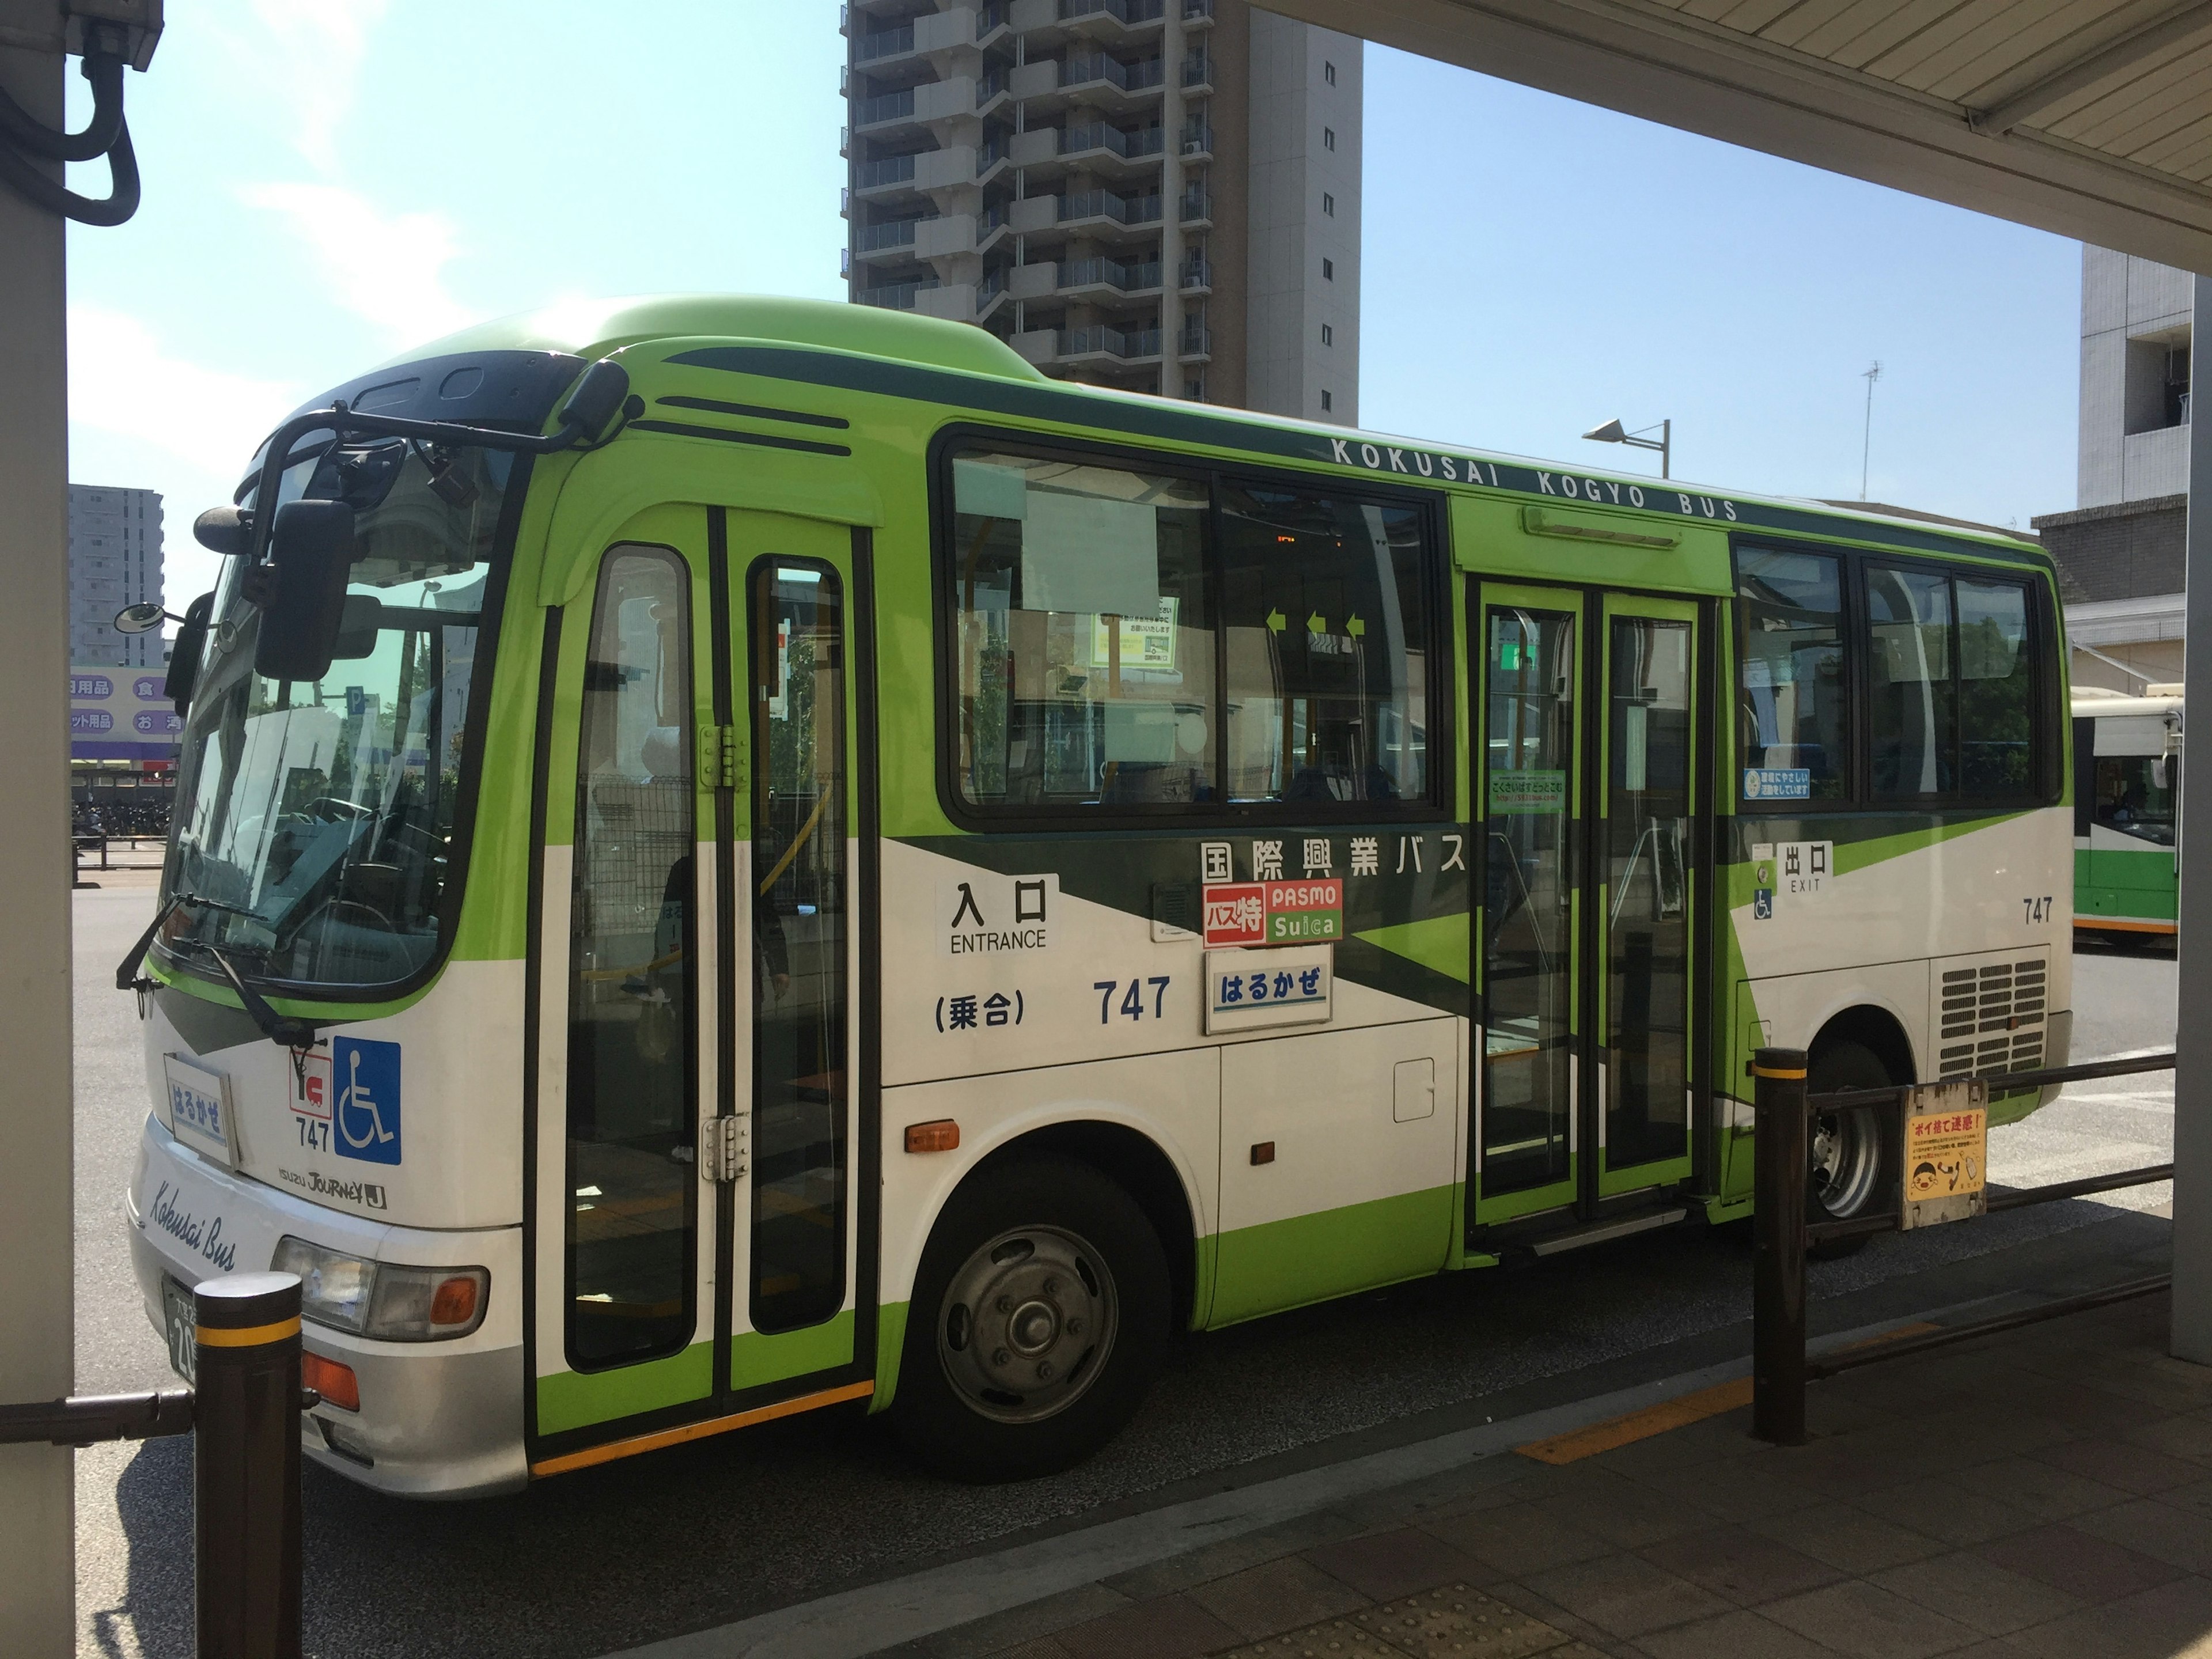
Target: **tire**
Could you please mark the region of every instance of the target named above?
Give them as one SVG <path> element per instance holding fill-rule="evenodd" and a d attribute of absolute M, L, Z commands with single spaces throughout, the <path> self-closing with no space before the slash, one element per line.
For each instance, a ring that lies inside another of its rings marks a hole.
<path fill-rule="evenodd" d="M 1883 1211 L 1894 1200 L 1896 1186 L 1894 1112 L 1863 1107 L 1854 1110 L 1820 1115 L 1810 1126 L 1811 1157 L 1807 1215 L 1809 1222 L 1847 1219 Z M 1826 1046 L 1814 1054 L 1808 1070 L 1808 1093 L 1816 1095 L 1847 1090 L 1887 1088 L 1896 1083 L 1880 1057 L 1863 1045 L 1845 1040 Z M 1863 1249 L 1868 1239 L 1863 1237 L 1818 1243 L 1808 1253 L 1815 1259 L 1830 1261 Z"/>
<path fill-rule="evenodd" d="M 1129 1420 L 1152 1383 L 1167 1340 L 1170 1302 L 1169 1273 L 1159 1238 L 1144 1213 L 1122 1188 L 1090 1166 L 1061 1157 L 1036 1156 L 981 1173 L 955 1194 L 937 1221 L 916 1273 L 892 1419 L 907 1450 L 928 1470 L 951 1479 L 981 1484 L 1036 1478 L 1072 1467 L 1097 1451 Z"/>

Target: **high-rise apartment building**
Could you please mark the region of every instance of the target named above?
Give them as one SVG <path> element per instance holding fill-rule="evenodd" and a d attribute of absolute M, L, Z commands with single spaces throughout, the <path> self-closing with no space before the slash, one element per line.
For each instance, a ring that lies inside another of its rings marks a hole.
<path fill-rule="evenodd" d="M 847 270 L 853 301 L 972 323 L 994 332 L 1049 374 L 1113 386 L 1352 424 L 1358 416 L 1363 43 L 1228 0 L 858 0 L 845 9 L 848 245 Z"/>
<path fill-rule="evenodd" d="M 2061 569 L 2074 683 L 2139 693 L 2145 684 L 2181 680 L 2192 299 L 2190 273 L 2111 249 L 2083 247 L 2076 507 L 2030 520 Z"/>
<path fill-rule="evenodd" d="M 162 496 L 151 489 L 70 484 L 69 495 L 69 530 L 70 663 L 74 665 L 152 666 L 162 664 L 165 642 L 161 629 L 133 636 L 118 632 L 112 624 L 116 613 L 125 605 L 163 598 Z"/>

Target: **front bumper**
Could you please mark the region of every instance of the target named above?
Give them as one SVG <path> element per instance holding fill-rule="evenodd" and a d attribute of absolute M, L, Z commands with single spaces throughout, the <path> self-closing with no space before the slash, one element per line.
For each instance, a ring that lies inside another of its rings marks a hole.
<path fill-rule="evenodd" d="M 278 1239 L 287 1233 L 373 1259 L 435 1266 L 485 1266 L 491 1274 L 485 1322 L 467 1338 L 419 1344 L 372 1340 L 312 1322 L 303 1324 L 305 1349 L 351 1367 L 359 1380 L 362 1409 L 352 1413 L 325 1402 L 304 1416 L 301 1448 L 308 1459 L 363 1485 L 398 1496 L 459 1498 L 514 1491 L 529 1479 L 523 1440 L 525 1364 L 520 1320 L 520 1229 L 434 1232 L 368 1222 L 281 1192 L 202 1159 L 149 1116 L 143 1130 L 139 1171 L 125 1204 L 133 1262 L 147 1316 L 158 1333 L 164 1328 L 161 1283 L 167 1277 L 187 1287 L 226 1273 L 267 1270 Z"/>

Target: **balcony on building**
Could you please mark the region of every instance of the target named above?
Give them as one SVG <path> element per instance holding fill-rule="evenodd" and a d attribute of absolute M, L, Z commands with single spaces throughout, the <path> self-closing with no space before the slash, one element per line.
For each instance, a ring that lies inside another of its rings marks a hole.
<path fill-rule="evenodd" d="M 1161 289 L 1163 271 L 1160 259 L 1115 259 L 1103 255 L 1058 262 L 1054 288 L 1061 297 L 1073 301 L 1114 301 L 1157 296 Z"/>
<path fill-rule="evenodd" d="M 915 88 L 907 88 L 859 99 L 853 106 L 853 128 L 862 132 L 902 125 L 913 126 L 915 115 Z"/>
<path fill-rule="evenodd" d="M 1214 21 L 1214 0 L 1181 0 L 1182 22 L 1186 29 L 1210 28 Z"/>
<path fill-rule="evenodd" d="M 1156 192 L 1140 197 L 1125 198 L 1106 189 L 1072 192 L 1056 198 L 1058 227 L 1072 233 L 1090 234 L 1109 239 L 1151 234 L 1162 220 L 1162 198 Z"/>
<path fill-rule="evenodd" d="M 859 162 L 854 167 L 854 190 L 863 198 L 878 198 L 910 189 L 915 178 L 917 152 Z"/>
<path fill-rule="evenodd" d="M 1178 221 L 1186 228 L 1206 228 L 1212 226 L 1212 201 L 1210 192 L 1202 189 L 1190 188 L 1184 191 L 1178 203 Z"/>
<path fill-rule="evenodd" d="M 1183 362 L 1201 362 L 1211 359 L 1210 331 L 1203 323 L 1186 322 L 1180 331 L 1178 341 L 1178 357 Z"/>
<path fill-rule="evenodd" d="M 1066 164 L 1086 166 L 1095 171 L 1114 173 L 1139 168 L 1150 171 L 1164 149 L 1164 132 L 1157 126 L 1127 131 L 1105 122 L 1090 121 L 1067 126 L 1060 132 L 1055 159 Z"/>
<path fill-rule="evenodd" d="M 1212 292 L 1212 273 L 1210 261 L 1201 254 L 1191 254 L 1184 259 L 1178 271 L 1178 288 L 1181 293 L 1187 295 L 1205 295 Z"/>
<path fill-rule="evenodd" d="M 853 62 L 855 66 L 872 70 L 896 59 L 912 57 L 915 52 L 916 30 L 913 22 L 908 22 L 862 34 L 854 43 Z"/>
<path fill-rule="evenodd" d="M 887 283 L 860 289 L 855 295 L 857 303 L 891 310 L 909 311 L 915 308 L 918 295 L 924 291 L 939 289 L 940 283 L 935 277 L 917 277 L 906 280 Z"/>
<path fill-rule="evenodd" d="M 1119 40 L 1161 27 L 1164 20 L 1167 0 L 1057 0 L 1057 20 L 1075 33 L 1092 39 Z"/>
<path fill-rule="evenodd" d="M 1181 130 L 1178 139 L 1179 155 L 1186 161 L 1212 160 L 1213 149 L 1213 138 L 1210 125 L 1203 117 L 1188 119 Z"/>
<path fill-rule="evenodd" d="M 1014 336 L 1011 343 L 1020 355 L 1042 368 L 1094 368 L 1116 370 L 1158 366 L 1162 357 L 1162 336 L 1159 328 L 1122 330 L 1103 323 L 1074 328 L 1036 330 Z"/>
<path fill-rule="evenodd" d="M 1187 94 L 1208 93 L 1212 90 L 1212 65 L 1210 54 L 1202 44 L 1187 52 L 1183 58 L 1181 71 L 1181 86 Z"/>
<path fill-rule="evenodd" d="M 1108 52 L 1090 50 L 1071 51 L 1058 66 L 1057 90 L 1062 94 L 1081 93 L 1086 99 L 1109 108 L 1131 110 L 1157 101 L 1164 79 L 1164 64 L 1158 56 L 1127 64 Z"/>
<path fill-rule="evenodd" d="M 865 263 L 883 264 L 911 260 L 918 228 L 922 221 L 917 218 L 905 218 L 854 227 L 852 234 L 852 250 L 855 258 Z"/>

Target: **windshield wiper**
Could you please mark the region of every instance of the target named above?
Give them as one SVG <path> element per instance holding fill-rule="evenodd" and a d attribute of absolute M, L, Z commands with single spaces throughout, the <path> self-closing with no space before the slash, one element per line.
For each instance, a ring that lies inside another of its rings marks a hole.
<path fill-rule="evenodd" d="M 204 952 L 215 962 L 238 995 L 246 1012 L 266 1037 L 285 1048 L 311 1047 L 315 1039 L 313 1023 L 283 1015 L 274 1009 L 236 966 L 224 949 L 204 940 L 187 940 L 183 942 Z M 116 988 L 143 993 L 154 988 L 155 981 L 135 974 L 163 924 L 181 906 L 219 911 L 260 921 L 255 911 L 193 894 L 178 891 L 161 907 L 152 922 L 116 970 Z"/>
<path fill-rule="evenodd" d="M 239 997 L 246 1011 L 266 1038 L 285 1048 L 311 1048 L 316 1040 L 313 1022 L 281 1014 L 264 998 L 252 981 L 241 973 L 223 948 L 204 941 L 191 941 L 217 964 Z"/>

